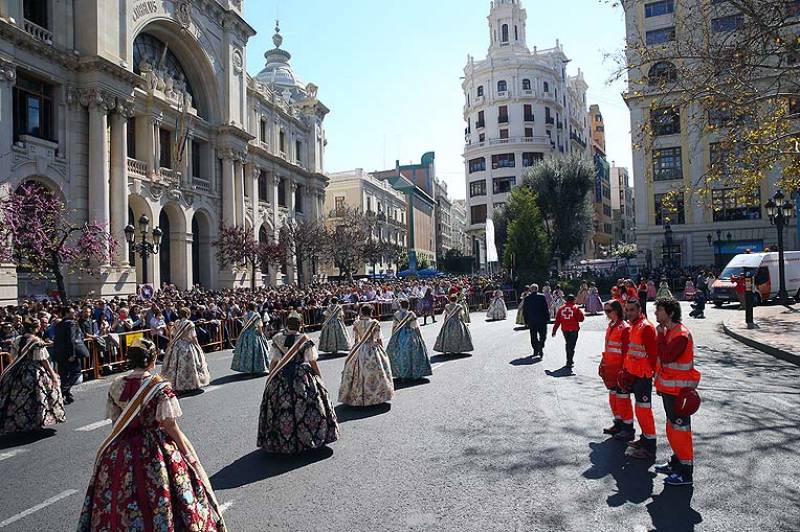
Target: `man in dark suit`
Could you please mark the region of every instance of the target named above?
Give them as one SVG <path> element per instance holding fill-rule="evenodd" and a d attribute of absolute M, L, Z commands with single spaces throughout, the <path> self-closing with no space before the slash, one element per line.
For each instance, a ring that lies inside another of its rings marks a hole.
<path fill-rule="evenodd" d="M 65 403 L 70 404 L 74 401 L 70 388 L 81 381 L 81 358 L 88 358 L 90 355 L 84 341 L 85 337 L 83 331 L 75 318 L 75 310 L 70 307 L 65 307 L 62 313 L 63 319 L 56 325 L 53 342 L 53 359 L 57 364 L 57 368 L 61 381 L 61 388 Z"/>
<path fill-rule="evenodd" d="M 534 351 L 533 356 L 543 357 L 543 351 L 547 335 L 547 329 L 550 319 L 550 314 L 546 299 L 543 294 L 539 293 L 539 287 L 536 283 L 531 286 L 531 293 L 525 298 L 522 310 L 525 323 L 529 326 L 531 344 Z"/>

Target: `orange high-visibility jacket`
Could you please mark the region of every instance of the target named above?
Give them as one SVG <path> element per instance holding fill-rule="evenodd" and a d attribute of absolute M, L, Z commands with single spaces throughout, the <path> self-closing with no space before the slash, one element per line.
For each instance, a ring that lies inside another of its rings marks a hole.
<path fill-rule="evenodd" d="M 652 378 L 655 372 L 657 359 L 657 345 L 656 343 L 657 335 L 655 326 L 643 316 L 630 324 L 631 328 L 628 352 L 626 353 L 623 366 L 625 370 L 631 374 L 641 378 Z"/>
<path fill-rule="evenodd" d="M 694 348 L 692 335 L 685 326 L 679 323 L 666 332 L 666 342 L 667 346 L 674 338 L 683 337 L 687 339 L 686 346 L 677 359 L 671 362 L 662 362 L 659 358 L 657 369 L 656 388 L 658 392 L 670 395 L 677 395 L 682 388 L 697 388 L 701 375 L 694 367 Z"/>
<path fill-rule="evenodd" d="M 602 356 L 602 365 L 607 366 L 613 366 L 621 369 L 624 359 L 625 354 L 628 350 L 629 342 L 630 325 L 622 319 L 609 325 L 605 337 L 605 349 Z"/>

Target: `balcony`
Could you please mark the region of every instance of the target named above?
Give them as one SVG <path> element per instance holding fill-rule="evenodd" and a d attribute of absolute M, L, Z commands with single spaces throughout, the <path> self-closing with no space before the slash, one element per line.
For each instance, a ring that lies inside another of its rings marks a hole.
<path fill-rule="evenodd" d="M 193 177 L 192 180 L 195 189 L 205 192 L 210 192 L 211 188 L 210 182 L 204 179 L 197 177 Z"/>
<path fill-rule="evenodd" d="M 23 30 L 34 38 L 48 45 L 53 46 L 53 33 L 50 31 L 26 19 L 23 22 Z"/>
<path fill-rule="evenodd" d="M 509 122 L 509 118 L 508 115 L 500 115 L 498 118 L 498 123 L 502 124 L 506 124 Z"/>
<path fill-rule="evenodd" d="M 549 125 L 553 125 L 555 123 L 555 119 L 554 118 L 550 116 L 545 118 L 545 123 Z"/>
<path fill-rule="evenodd" d="M 127 164 L 128 174 L 141 177 L 147 177 L 147 165 L 145 162 L 132 158 L 128 158 Z"/>
<path fill-rule="evenodd" d="M 563 123 L 562 121 L 558 121 L 557 124 L 557 129 L 563 129 Z"/>
<path fill-rule="evenodd" d="M 522 93 L 523 95 L 528 96 L 532 96 L 534 95 L 534 91 L 532 90 L 523 90 Z"/>
<path fill-rule="evenodd" d="M 524 121 L 527 122 L 534 122 L 535 120 L 535 118 L 533 114 L 527 115 L 527 113 L 524 117 Z"/>
<path fill-rule="evenodd" d="M 165 184 L 173 186 L 179 186 L 181 177 L 181 173 L 175 170 L 164 167 L 160 167 L 158 173 L 160 180 Z"/>
<path fill-rule="evenodd" d="M 498 91 L 496 94 L 496 99 L 508 99 L 510 96 L 510 92 L 508 91 Z"/>
<path fill-rule="evenodd" d="M 485 123 L 484 121 L 480 121 L 476 123 L 476 127 L 477 129 L 481 129 L 485 128 Z"/>

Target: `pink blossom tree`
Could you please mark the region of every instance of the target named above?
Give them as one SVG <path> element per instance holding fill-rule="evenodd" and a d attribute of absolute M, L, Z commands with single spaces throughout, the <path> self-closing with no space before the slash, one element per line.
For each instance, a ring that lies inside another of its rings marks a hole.
<path fill-rule="evenodd" d="M 54 279 L 62 301 L 66 301 L 65 276 L 79 271 L 83 273 L 98 274 L 101 266 L 110 263 L 117 247 L 117 242 L 104 226 L 96 221 L 74 222 L 74 216 L 58 197 L 41 184 L 30 182 L 22 185 L 13 193 L 0 201 L 0 215 L 2 222 L 0 229 L 0 256 L 5 260 L 11 260 L 37 277 Z"/>
<path fill-rule="evenodd" d="M 256 240 L 251 230 L 244 227 L 228 226 L 223 225 L 220 229 L 218 238 L 211 243 L 216 249 L 216 256 L 219 263 L 222 267 L 233 266 L 243 266 L 251 269 L 251 288 L 255 290 L 257 272 L 263 267 L 273 264 L 279 264 L 285 256 L 282 246 L 276 242 L 260 242 Z"/>

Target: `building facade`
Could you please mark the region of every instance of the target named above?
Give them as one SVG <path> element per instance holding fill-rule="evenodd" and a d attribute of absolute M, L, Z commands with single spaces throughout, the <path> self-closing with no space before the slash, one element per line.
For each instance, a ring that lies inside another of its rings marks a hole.
<path fill-rule="evenodd" d="M 592 199 L 594 214 L 593 224 L 585 246 L 585 258 L 602 258 L 607 257 L 613 244 L 613 229 L 610 168 L 606 153 L 606 141 L 604 121 L 598 105 L 593 103 L 589 108 L 588 119 L 590 123 L 591 137 L 591 154 L 595 167 L 595 181 Z"/>
<path fill-rule="evenodd" d="M 724 265 L 731 256 L 748 250 L 757 251 L 776 247 L 777 231 L 771 224 L 763 206 L 776 190 L 777 172 L 765 176 L 756 197 L 743 203 L 732 188 L 715 188 L 707 200 L 692 194 L 709 170 L 717 133 L 708 131 L 709 116 L 697 105 L 682 108 L 671 103 L 670 95 L 663 93 L 661 81 L 676 71 L 676 66 L 668 61 L 659 61 L 630 71 L 626 102 L 630 110 L 631 128 L 634 133 L 648 131 L 643 139 L 633 140 L 633 168 L 636 215 L 636 240 L 640 250 L 649 256 L 648 262 L 655 266 L 661 264 L 665 253 L 665 226 L 671 225 L 675 249 L 670 249 L 669 259 L 676 265 Z M 627 0 L 624 4 L 629 55 L 642 44 L 654 51 L 661 47 L 668 51 L 673 43 L 697 37 L 706 41 L 724 38 L 733 42 L 737 16 L 733 6 L 719 2 L 710 2 L 715 10 L 722 10 L 725 16 L 710 21 L 710 28 L 697 28 L 698 22 L 686 15 L 688 7 L 674 0 L 651 1 Z M 786 231 L 785 249 L 798 249 L 798 236 L 796 231 Z M 691 0 L 701 7 L 700 0 Z M 669 106 L 665 112 L 660 106 Z"/>
<path fill-rule="evenodd" d="M 612 163 L 611 170 L 611 195 L 613 238 L 614 245 L 635 243 L 635 215 L 634 192 L 633 188 L 630 184 L 630 176 L 627 168 L 619 167 Z"/>
<path fill-rule="evenodd" d="M 385 180 L 380 180 L 360 168 L 354 170 L 329 174 L 330 181 L 326 191 L 324 211 L 330 220 L 335 220 L 337 211 L 345 207 L 360 209 L 363 213 L 374 213 L 376 217 L 376 227 L 377 233 L 374 237 L 395 245 L 406 247 L 407 241 L 408 206 L 405 194 L 396 190 Z M 356 271 L 352 273 L 355 275 L 390 274 L 398 271 L 398 264 L 385 260 L 374 264 L 364 264 Z M 328 275 L 338 275 L 334 268 L 328 267 Z"/>
<path fill-rule="evenodd" d="M 452 240 L 454 248 L 461 252 L 462 255 L 467 256 L 472 254 L 471 237 L 467 232 L 468 222 L 466 200 L 462 199 L 455 199 L 452 204 Z"/>
<path fill-rule="evenodd" d="M 452 209 L 452 201 L 449 197 L 447 183 L 437 178 L 434 182 L 434 194 L 436 202 L 436 213 L 435 217 L 436 225 L 436 252 L 438 258 L 442 258 L 449 249 L 455 247 L 453 232 Z"/>
<path fill-rule="evenodd" d="M 512 188 L 520 184 L 525 172 L 539 160 L 572 152 L 587 150 L 588 126 L 586 119 L 586 84 L 580 71 L 576 76 L 568 77 L 566 67 L 569 60 L 559 43 L 548 49 L 528 48 L 526 38 L 526 12 L 520 0 L 496 0 L 490 5 L 489 23 L 490 45 L 485 59 L 479 61 L 469 56 L 462 85 L 465 99 L 464 118 L 466 123 L 464 156 L 467 199 L 468 228 L 472 239 L 472 251 L 485 268 L 485 222 L 495 208 L 504 205 Z"/>
<path fill-rule="evenodd" d="M 74 276 L 67 287 L 71 297 L 91 291 L 104 296 L 134 292 L 138 284 L 168 282 L 184 290 L 198 284 L 211 288 L 246 285 L 248 273 L 217 264 L 212 244 L 221 224 L 247 226 L 259 238 L 274 238 L 281 224 L 295 216 L 320 216 L 327 179 L 323 172 L 326 139 L 323 122 L 328 110 L 317 98 L 317 86 L 300 82 L 289 65 L 290 54 L 281 48 L 282 40 L 278 27 L 263 70 L 256 77 L 247 74 L 246 47 L 255 30 L 243 19 L 242 0 L 92 2 L 39 0 L 2 0 L 0 12 L 0 150 L 10 156 L 0 159 L 0 179 L 8 192 L 29 181 L 37 181 L 63 198 L 79 220 L 96 220 L 107 227 L 120 244 L 112 263 L 103 266 L 101 277 Z M 123 229 L 145 215 L 165 232 L 159 254 L 150 258 L 149 278 L 144 280 L 141 261 L 127 250 Z M 6 299 L 14 298 L 16 280 L 6 283 Z M 5 267 L 6 278 L 13 278 L 14 266 Z"/>

